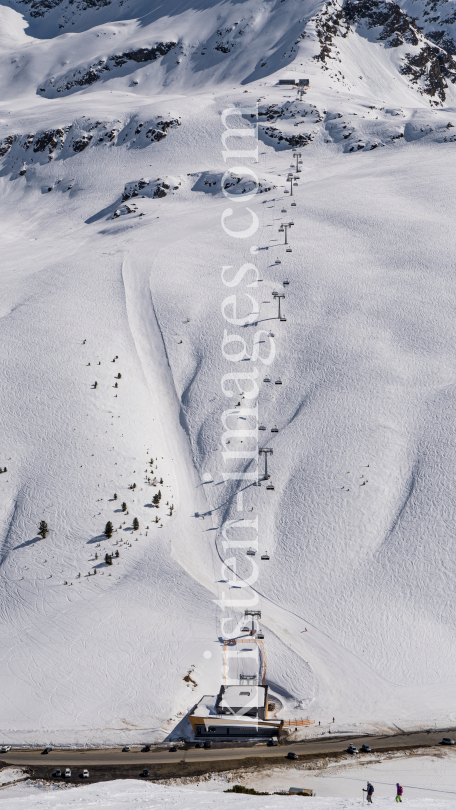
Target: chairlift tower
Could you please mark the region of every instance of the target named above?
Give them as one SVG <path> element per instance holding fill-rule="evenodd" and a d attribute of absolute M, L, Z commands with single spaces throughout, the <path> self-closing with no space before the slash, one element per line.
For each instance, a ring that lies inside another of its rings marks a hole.
<path fill-rule="evenodd" d="M 287 182 L 290 182 L 290 193 L 292 197 L 293 195 L 293 175 L 292 173 L 288 173 L 287 178 Z"/>
<path fill-rule="evenodd" d="M 255 619 L 261 619 L 261 611 L 249 610 L 245 610 L 244 612 L 244 616 L 245 618 L 250 617 L 252 622 L 251 635 L 255 634 L 254 633 Z M 242 675 L 241 678 L 243 677 Z M 248 676 L 251 677 L 253 676 Z"/>
<path fill-rule="evenodd" d="M 269 477 L 268 471 L 267 460 L 268 454 L 272 455 L 273 453 L 273 449 L 271 448 L 261 448 L 259 451 L 259 455 L 264 454 L 265 462 L 265 471 L 262 480 L 268 480 L 270 476 Z"/>
<path fill-rule="evenodd" d="M 296 158 L 296 173 L 300 172 L 299 164 L 302 163 L 301 157 L 302 155 L 302 153 L 293 153 L 293 158 Z"/>
<path fill-rule="evenodd" d="M 272 291 L 272 295 L 274 299 L 278 300 L 278 318 L 281 322 L 285 322 L 286 318 L 281 315 L 281 299 L 285 299 L 285 294 L 283 293 L 281 294 L 276 291 Z"/>
<path fill-rule="evenodd" d="M 284 244 L 287 245 L 288 243 L 287 236 L 288 238 L 288 229 L 292 227 L 294 224 L 293 222 L 290 222 L 286 223 L 281 223 L 279 230 L 280 233 L 284 232 L 285 234 L 285 239 Z"/>

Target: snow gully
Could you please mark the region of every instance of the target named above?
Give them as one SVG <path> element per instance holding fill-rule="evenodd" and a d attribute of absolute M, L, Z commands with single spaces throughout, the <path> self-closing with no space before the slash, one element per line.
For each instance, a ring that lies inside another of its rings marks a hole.
<path fill-rule="evenodd" d="M 242 634 L 242 627 L 245 623 L 244 613 L 246 609 L 258 609 L 259 597 L 253 587 L 259 576 L 259 569 L 250 551 L 258 551 L 258 515 L 243 519 L 245 488 L 257 483 L 259 454 L 258 427 L 259 363 L 269 365 L 275 357 L 275 346 L 269 332 L 261 329 L 254 332 L 251 347 L 238 330 L 257 326 L 260 307 L 257 299 L 248 291 L 257 288 L 260 272 L 254 263 L 247 261 L 239 267 L 228 265 L 222 267 L 221 280 L 224 286 L 238 291 L 225 297 L 221 304 L 221 312 L 230 329 L 224 329 L 221 347 L 223 359 L 228 365 L 221 381 L 222 392 L 228 400 L 235 396 L 238 400 L 234 407 L 226 408 L 221 415 L 223 432 L 221 436 L 221 453 L 224 467 L 222 474 L 224 482 L 231 487 L 236 481 L 235 498 L 237 518 L 225 521 L 222 530 L 224 560 L 221 573 L 228 586 L 228 593 L 223 593 L 218 604 L 224 614 L 221 619 L 221 635 L 226 640 L 233 640 Z M 223 161 L 247 161 L 258 163 L 258 105 L 250 107 L 231 107 L 222 113 L 223 133 L 221 137 Z M 221 180 L 222 191 L 227 200 L 235 206 L 245 206 L 246 224 L 245 229 L 233 230 L 226 223 L 235 211 L 229 206 L 221 215 L 221 225 L 225 233 L 235 239 L 251 239 L 259 229 L 259 219 L 255 212 L 246 204 L 255 197 L 260 183 L 255 172 L 248 165 L 235 165 L 227 169 Z M 226 182 L 233 173 L 240 178 L 254 179 L 254 188 L 241 195 Z M 260 667 L 260 645 L 255 643 L 254 650 L 230 650 L 227 659 L 256 655 L 259 673 Z M 251 573 L 244 578 L 237 574 L 237 554 L 248 560 L 251 567 Z M 230 679 L 228 668 L 223 668 L 225 684 L 239 684 L 239 676 Z M 238 145 L 240 139 L 245 139 L 246 149 L 229 149 L 229 142 Z M 252 621 L 252 635 L 259 630 L 257 623 Z M 231 597 L 230 586 L 236 586 L 236 598 Z M 256 252 L 256 246 L 248 246 L 250 256 Z M 233 371 L 233 365 L 241 362 L 242 366 Z M 236 674 L 243 670 L 237 661 Z"/>

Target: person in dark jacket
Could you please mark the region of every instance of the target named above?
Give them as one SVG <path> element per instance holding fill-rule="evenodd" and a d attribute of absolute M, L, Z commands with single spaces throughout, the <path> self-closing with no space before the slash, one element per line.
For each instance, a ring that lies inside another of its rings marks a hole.
<path fill-rule="evenodd" d="M 374 790 L 374 789 L 373 785 L 369 782 L 367 784 L 367 788 L 362 790 L 367 793 L 367 802 L 372 804 L 372 798 Z"/>
<path fill-rule="evenodd" d="M 398 783 L 396 785 L 397 793 L 396 798 L 396 802 L 402 802 L 403 787 Z"/>

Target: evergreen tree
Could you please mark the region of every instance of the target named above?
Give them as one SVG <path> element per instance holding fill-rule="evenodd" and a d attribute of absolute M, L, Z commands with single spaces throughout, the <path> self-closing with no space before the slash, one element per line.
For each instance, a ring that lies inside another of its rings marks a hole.
<path fill-rule="evenodd" d="M 108 539 L 112 537 L 113 530 L 113 526 L 111 521 L 107 521 L 104 532 L 106 538 Z"/>
<path fill-rule="evenodd" d="M 135 517 L 133 521 L 133 530 L 136 531 L 139 529 L 139 522 L 137 518 Z"/>
<path fill-rule="evenodd" d="M 121 373 L 118 373 L 117 378 L 117 379 L 121 379 Z"/>
<path fill-rule="evenodd" d="M 105 558 L 105 563 L 108 565 L 112 565 L 112 557 L 110 554 L 106 553 Z"/>
<path fill-rule="evenodd" d="M 127 508 L 127 506 L 125 502 L 122 502 L 121 508 L 123 512 L 125 512 Z"/>
<path fill-rule="evenodd" d="M 113 498 L 115 500 L 117 500 L 117 493 L 114 493 Z"/>
<path fill-rule="evenodd" d="M 119 551 L 120 550 L 116 550 L 115 555 L 116 559 L 117 558 L 120 556 Z"/>
<path fill-rule="evenodd" d="M 39 537 L 40 536 L 44 539 L 49 531 L 47 523 L 43 520 L 40 523 L 38 533 Z"/>
<path fill-rule="evenodd" d="M 95 390 L 97 387 L 97 381 L 95 381 L 93 387 Z"/>

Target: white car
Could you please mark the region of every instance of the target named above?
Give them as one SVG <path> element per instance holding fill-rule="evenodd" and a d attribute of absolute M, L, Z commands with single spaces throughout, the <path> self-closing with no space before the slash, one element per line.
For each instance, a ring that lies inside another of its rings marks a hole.
<path fill-rule="evenodd" d="M 6 745 L 1 748 L 1 753 L 6 753 L 10 751 L 11 750 L 11 746 L 10 745 Z"/>
<path fill-rule="evenodd" d="M 66 768 L 65 771 L 65 776 L 66 778 L 71 777 L 71 770 L 70 768 Z"/>
<path fill-rule="evenodd" d="M 82 777 L 85 778 L 89 778 L 89 771 L 86 769 L 84 769 L 83 772 Z"/>

